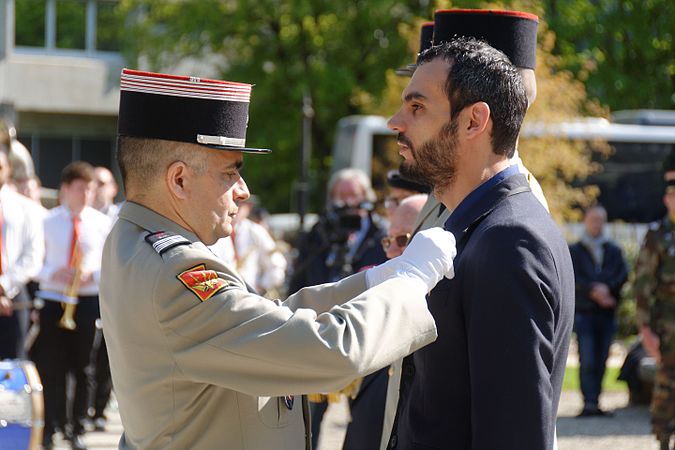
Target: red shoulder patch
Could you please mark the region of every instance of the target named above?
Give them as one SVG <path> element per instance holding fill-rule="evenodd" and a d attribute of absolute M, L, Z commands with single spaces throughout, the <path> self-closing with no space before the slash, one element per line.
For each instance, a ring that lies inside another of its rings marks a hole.
<path fill-rule="evenodd" d="M 177 277 L 186 288 L 192 292 L 202 301 L 206 301 L 230 283 L 219 277 L 215 271 L 211 270 L 206 270 L 204 263 L 180 273 Z"/>

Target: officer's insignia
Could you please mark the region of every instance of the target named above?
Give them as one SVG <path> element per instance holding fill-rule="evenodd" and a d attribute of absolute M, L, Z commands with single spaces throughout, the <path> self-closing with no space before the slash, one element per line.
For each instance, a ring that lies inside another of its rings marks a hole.
<path fill-rule="evenodd" d="M 292 395 L 287 395 L 283 397 L 284 403 L 287 408 L 287 409 L 292 410 L 294 402 L 294 396 Z"/>
<path fill-rule="evenodd" d="M 169 232 L 159 231 L 145 236 L 145 241 L 152 245 L 156 252 L 161 255 L 172 248 L 182 245 L 188 245 L 192 243 L 189 240 L 182 236 Z"/>
<path fill-rule="evenodd" d="M 206 301 L 230 283 L 219 277 L 215 271 L 211 270 L 205 270 L 205 265 L 202 264 L 184 271 L 176 277 L 192 292 L 202 301 Z"/>

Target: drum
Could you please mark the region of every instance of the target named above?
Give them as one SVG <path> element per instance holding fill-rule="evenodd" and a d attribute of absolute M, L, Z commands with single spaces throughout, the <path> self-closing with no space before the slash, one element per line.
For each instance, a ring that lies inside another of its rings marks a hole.
<path fill-rule="evenodd" d="M 44 423 L 44 408 L 41 382 L 37 370 L 31 361 L 6 360 L 0 362 L 0 448 L 4 450 L 37 450 L 42 443 L 42 438 Z"/>

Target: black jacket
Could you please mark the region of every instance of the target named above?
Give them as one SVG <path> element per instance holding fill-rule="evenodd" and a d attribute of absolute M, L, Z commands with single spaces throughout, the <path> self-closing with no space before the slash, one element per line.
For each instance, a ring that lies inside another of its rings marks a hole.
<path fill-rule="evenodd" d="M 581 312 L 608 311 L 603 309 L 588 296 L 594 283 L 603 283 L 607 285 L 613 297 L 619 302 L 622 288 L 628 276 L 626 263 L 621 249 L 614 243 L 607 241 L 603 244 L 604 257 L 602 267 L 598 269 L 588 248 L 581 241 L 569 246 L 573 264 L 575 277 L 575 310 Z"/>
<path fill-rule="evenodd" d="M 445 225 L 456 236 L 458 253 L 454 261 L 456 276 L 451 280 L 443 280 L 430 293 L 428 303 L 438 328 L 438 340 L 404 359 L 397 423 L 390 439 L 390 448 L 417 450 L 468 450 L 550 450 L 553 446 L 555 422 L 573 321 L 574 276 L 567 244 L 550 216 L 532 194 L 524 175 L 516 174 L 491 187 L 467 209 L 461 210 L 461 204 Z"/>

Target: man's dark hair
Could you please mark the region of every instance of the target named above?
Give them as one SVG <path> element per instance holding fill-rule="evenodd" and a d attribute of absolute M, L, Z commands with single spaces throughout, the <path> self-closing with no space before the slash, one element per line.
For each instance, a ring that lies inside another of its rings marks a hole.
<path fill-rule="evenodd" d="M 94 167 L 89 163 L 82 161 L 76 161 L 67 165 L 63 170 L 61 176 L 61 184 L 69 184 L 76 180 L 80 179 L 89 182 L 94 181 Z"/>
<path fill-rule="evenodd" d="M 449 42 L 429 48 L 419 56 L 418 66 L 440 58 L 448 62 L 450 66 L 444 89 L 448 96 L 452 118 L 466 107 L 477 102 L 484 102 L 488 104 L 493 124 L 491 141 L 494 153 L 512 158 L 522 122 L 527 109 L 527 97 L 521 76 L 516 67 L 512 65 L 507 56 L 484 42 L 471 38 L 458 38 Z"/>

